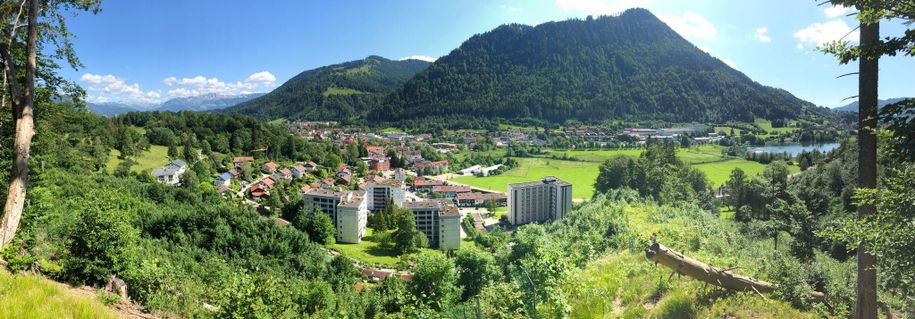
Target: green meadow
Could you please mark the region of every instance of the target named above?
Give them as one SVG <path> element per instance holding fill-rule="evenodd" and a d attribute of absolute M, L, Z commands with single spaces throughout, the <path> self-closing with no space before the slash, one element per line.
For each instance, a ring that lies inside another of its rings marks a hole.
<path fill-rule="evenodd" d="M 483 177 L 467 176 L 462 176 L 451 179 L 455 182 L 494 191 L 506 191 L 508 184 L 524 182 L 537 180 L 544 176 L 555 176 L 573 184 L 573 197 L 583 199 L 591 198 L 594 192 L 593 185 L 599 173 L 599 167 L 601 163 L 616 156 L 624 156 L 637 157 L 642 153 L 642 149 L 623 149 L 621 150 L 592 150 L 550 151 L 547 156 L 570 158 L 575 160 L 558 160 L 544 157 L 526 158 L 514 158 L 519 162 L 519 166 L 500 175 Z M 721 186 L 728 178 L 733 169 L 740 168 L 753 177 L 761 172 L 766 166 L 759 163 L 733 157 L 728 157 L 722 154 L 724 147 L 717 145 L 703 145 L 678 149 L 677 154 L 678 158 L 705 173 L 713 187 Z M 790 165 L 791 173 L 799 171 L 798 167 Z"/>
<path fill-rule="evenodd" d="M 131 167 L 131 171 L 136 172 L 151 172 L 153 169 L 161 167 L 170 161 L 167 154 L 168 148 L 164 146 L 156 145 L 151 145 L 149 150 L 145 151 L 135 158 L 136 163 Z M 120 156 L 120 152 L 116 150 L 111 150 L 108 158 L 107 169 L 110 174 L 115 170 L 122 160 L 118 158 Z"/>

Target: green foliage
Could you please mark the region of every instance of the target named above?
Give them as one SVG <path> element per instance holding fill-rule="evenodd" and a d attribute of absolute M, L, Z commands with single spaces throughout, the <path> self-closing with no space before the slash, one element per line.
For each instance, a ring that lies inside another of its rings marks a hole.
<path fill-rule="evenodd" d="M 435 251 L 425 251 L 413 256 L 412 260 L 416 262 L 417 266 L 413 270 L 412 277 L 407 286 L 408 290 L 415 296 L 418 303 L 427 305 L 433 309 L 440 310 L 451 304 L 459 295 L 461 289 L 456 286 L 457 276 L 454 263 L 443 254 Z"/>
<path fill-rule="evenodd" d="M 463 288 L 461 296 L 462 300 L 467 300 L 478 295 L 488 285 L 498 280 L 499 270 L 492 255 L 475 247 L 466 247 L 456 252 L 454 262 L 458 273 L 457 284 Z"/>
<path fill-rule="evenodd" d="M 309 238 L 313 241 L 320 244 L 325 245 L 333 244 L 335 241 L 336 230 L 334 228 L 333 223 L 329 216 L 317 207 L 307 208 L 309 207 L 303 207 L 299 214 L 292 219 L 294 226 L 308 234 Z"/>
<path fill-rule="evenodd" d="M 408 254 L 418 251 L 419 245 L 423 240 L 417 237 L 421 236 L 425 236 L 417 231 L 414 217 L 412 211 L 391 205 L 390 208 L 394 210 L 392 216 L 396 229 L 392 234 L 393 248 L 400 254 Z"/>
<path fill-rule="evenodd" d="M 303 72 L 294 77 L 267 95 L 255 99 L 229 108 L 223 111 L 255 116 L 264 119 L 278 118 L 318 120 L 353 121 L 363 118 L 368 111 L 381 101 L 389 93 L 415 74 L 428 66 L 428 62 L 414 60 L 394 61 L 371 55 L 365 59 L 327 66 Z"/>
<path fill-rule="evenodd" d="M 71 281 L 97 285 L 105 284 L 109 275 L 121 273 L 131 265 L 138 234 L 131 224 L 128 214 L 102 202 L 96 201 L 72 201 L 70 207 L 74 209 L 73 219 L 63 226 L 61 236 L 63 240 L 62 245 L 67 254 L 63 257 L 63 277 Z M 113 191 L 99 191 L 87 194 L 89 198 L 111 199 L 116 197 Z"/>
<path fill-rule="evenodd" d="M 725 122 L 730 119 L 751 122 L 756 118 L 775 119 L 793 119 L 806 114 L 826 114 L 826 110 L 799 99 L 784 90 L 763 86 L 695 47 L 645 9 L 630 9 L 617 16 L 604 16 L 592 19 L 551 22 L 532 27 L 518 24 L 503 25 L 491 31 L 471 37 L 458 48 L 417 74 L 386 99 L 385 104 L 369 113 L 369 120 L 396 121 L 413 124 L 419 118 L 468 126 L 474 124 L 468 117 L 517 119 L 532 118 L 553 123 L 562 123 L 570 119 L 589 121 L 612 118 L 621 119 L 652 119 L 676 122 Z"/>

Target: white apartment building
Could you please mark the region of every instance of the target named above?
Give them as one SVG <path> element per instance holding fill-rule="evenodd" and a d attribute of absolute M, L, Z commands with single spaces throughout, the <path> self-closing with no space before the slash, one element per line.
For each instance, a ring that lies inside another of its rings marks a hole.
<path fill-rule="evenodd" d="M 441 201 L 429 200 L 431 201 L 421 201 L 403 202 L 402 207 L 409 209 L 413 212 L 415 220 L 417 231 L 422 232 L 427 238 L 430 247 L 445 250 L 455 250 L 460 248 L 460 213 L 456 207 Z"/>
<path fill-rule="evenodd" d="M 364 191 L 336 191 L 321 189 L 310 189 L 303 194 L 305 207 L 316 207 L 328 215 L 332 221 L 336 230 L 336 241 L 344 243 L 358 243 L 364 235 L 367 222 L 368 208 L 367 197 Z"/>
<path fill-rule="evenodd" d="M 396 205 L 400 206 L 403 204 L 405 197 L 405 186 L 403 180 L 389 179 L 377 179 L 373 181 L 366 183 L 366 191 L 368 198 L 369 205 L 368 208 L 371 211 L 379 211 L 384 209 L 388 199 L 389 199 Z"/>
<path fill-rule="evenodd" d="M 571 210 L 572 198 L 572 185 L 553 176 L 547 176 L 538 181 L 512 184 L 508 184 L 508 200 L 509 222 L 515 225 L 559 219 Z"/>

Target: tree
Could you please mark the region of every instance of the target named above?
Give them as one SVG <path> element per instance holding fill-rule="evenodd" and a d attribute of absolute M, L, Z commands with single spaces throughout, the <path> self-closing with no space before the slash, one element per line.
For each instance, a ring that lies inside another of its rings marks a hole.
<path fill-rule="evenodd" d="M 400 254 L 405 254 L 412 253 L 417 251 L 417 241 L 416 237 L 418 232 L 416 228 L 415 221 L 412 211 L 400 208 L 392 207 L 394 212 L 393 216 L 395 224 L 397 228 L 392 235 L 394 243 L 394 249 Z"/>
<path fill-rule="evenodd" d="M 915 30 L 909 29 L 901 36 L 880 38 L 880 20 L 885 19 L 899 19 L 910 22 L 915 20 L 915 7 L 910 0 L 830 0 L 831 4 L 858 9 L 857 18 L 860 22 L 860 37 L 858 46 L 852 46 L 849 41 L 843 39 L 830 43 L 821 49 L 825 52 L 835 55 L 842 65 L 855 60 L 859 61 L 858 86 L 859 117 L 858 122 L 858 175 L 857 186 L 860 192 L 873 192 L 877 186 L 877 141 L 878 111 L 877 104 L 878 98 L 879 58 L 884 55 L 895 56 L 899 51 L 911 56 L 915 55 Z M 875 267 L 878 258 L 867 250 L 868 242 L 862 241 L 857 249 L 858 265 L 857 293 L 855 318 L 875 318 L 877 314 L 877 275 Z M 859 219 L 866 219 L 876 213 L 875 203 L 862 202 L 857 207 Z"/>
<path fill-rule="evenodd" d="M 91 147 L 91 152 L 90 154 L 94 160 L 95 167 L 96 171 L 104 169 L 107 164 L 108 155 L 108 151 L 107 149 L 98 136 L 96 136 L 93 140 Z"/>
<path fill-rule="evenodd" d="M 727 203 L 736 210 L 740 208 L 745 202 L 745 196 L 747 184 L 747 177 L 743 170 L 739 168 L 736 168 L 731 172 L 730 177 L 724 186 L 727 192 Z"/>
<path fill-rule="evenodd" d="M 485 287 L 498 279 L 499 270 L 491 253 L 486 252 L 474 247 L 467 247 L 456 252 L 454 260 L 458 275 L 457 284 L 463 288 L 462 295 L 462 300 L 468 300 L 477 296 Z"/>
<path fill-rule="evenodd" d="M 167 154 L 170 158 L 174 159 L 178 158 L 179 153 L 177 148 L 174 142 L 173 142 L 169 144 L 168 145 Z"/>
<path fill-rule="evenodd" d="M 442 253 L 435 251 L 427 251 L 417 255 L 415 259 L 416 266 L 407 287 L 417 301 L 424 303 L 434 309 L 439 310 L 443 309 L 451 303 L 457 295 L 459 289 L 455 284 L 457 277 L 454 264 Z"/>
<path fill-rule="evenodd" d="M 298 217 L 293 222 L 296 227 L 297 228 L 308 234 L 312 241 L 324 245 L 333 244 L 335 241 L 335 235 L 336 233 L 330 217 L 317 207 L 311 207 L 300 213 Z"/>
<path fill-rule="evenodd" d="M 41 78 L 41 84 L 49 88 L 51 93 L 65 92 L 76 98 L 77 104 L 81 103 L 82 90 L 71 83 L 59 77 L 54 71 L 55 64 L 54 59 L 64 59 L 73 68 L 81 66 L 70 41 L 71 34 L 66 26 L 63 11 L 87 11 L 98 12 L 100 2 L 92 0 L 73 0 L 49 2 L 37 0 L 23 0 L 20 5 L 13 2 L 4 2 L 0 8 L 0 14 L 4 15 L 2 27 L 9 27 L 9 33 L 3 32 L 6 37 L 0 40 L 0 57 L 4 83 L 3 108 L 8 95 L 15 127 L 15 136 L 12 148 L 12 163 L 9 186 L 3 212 L 3 218 L 0 224 L 0 248 L 12 240 L 16 233 L 25 203 L 29 179 L 29 163 L 31 140 L 35 134 L 34 115 L 36 96 L 36 79 Z M 24 39 L 17 31 L 22 25 L 21 20 L 24 13 L 27 17 L 27 31 Z M 19 78 L 19 70 L 24 63 L 24 78 Z M 24 41 L 24 57 L 18 55 L 23 45 Z M 48 96 L 43 96 L 41 101 L 49 101 Z M 39 65 L 43 66 L 41 72 L 36 72 Z M 45 17 L 40 26 L 39 16 Z M 55 52 L 48 56 L 42 52 Z M 55 48 L 45 47 L 49 44 Z"/>
<path fill-rule="evenodd" d="M 126 213 L 111 209 L 102 208 L 92 205 L 87 205 L 84 210 L 77 212 L 76 217 L 70 224 L 65 227 L 63 236 L 67 254 L 64 258 L 64 271 L 66 277 L 74 282 L 84 283 L 96 285 L 103 284 L 110 274 L 117 274 L 126 269 L 132 260 L 132 252 L 139 233 L 130 225 L 129 218 Z"/>

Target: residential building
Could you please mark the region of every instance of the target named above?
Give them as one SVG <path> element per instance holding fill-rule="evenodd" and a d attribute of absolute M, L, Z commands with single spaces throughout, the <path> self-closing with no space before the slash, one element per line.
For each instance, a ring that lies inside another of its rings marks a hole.
<path fill-rule="evenodd" d="M 394 179 L 397 180 L 401 181 L 405 181 L 407 176 L 405 170 L 401 168 L 397 168 L 394 173 Z"/>
<path fill-rule="evenodd" d="M 440 180 L 430 179 L 423 176 L 419 176 L 414 179 L 414 183 L 413 187 L 415 192 L 428 191 L 432 191 L 433 187 L 445 185 L 445 182 Z"/>
<path fill-rule="evenodd" d="M 572 196 L 572 185 L 553 176 L 547 176 L 538 181 L 512 184 L 508 184 L 508 207 L 510 223 L 517 225 L 548 220 L 560 219 L 571 210 Z"/>
<path fill-rule="evenodd" d="M 278 167 L 278 164 L 275 163 L 271 161 L 271 162 L 264 163 L 261 167 L 262 170 L 268 173 L 272 173 L 276 171 Z"/>
<path fill-rule="evenodd" d="M 372 211 L 379 211 L 385 209 L 388 199 L 394 204 L 399 206 L 404 202 L 405 196 L 405 189 L 404 182 L 399 180 L 391 179 L 376 178 L 375 180 L 371 181 L 366 184 L 366 189 L 369 199 L 369 205 L 368 209 Z"/>
<path fill-rule="evenodd" d="M 299 163 L 295 165 L 294 165 L 290 171 L 291 171 L 293 178 L 300 178 L 304 176 L 308 170 L 306 168 L 303 164 Z"/>
<path fill-rule="evenodd" d="M 365 193 L 361 191 L 337 191 L 321 189 L 309 189 L 303 195 L 305 207 L 315 207 L 329 216 L 333 223 L 336 231 L 336 238 L 338 242 L 353 243 L 358 243 L 364 235 L 367 221 L 368 208 Z"/>
<path fill-rule="evenodd" d="M 386 157 L 374 157 L 369 160 L 368 166 L 369 170 L 378 172 L 385 171 L 390 171 L 390 158 Z"/>
<path fill-rule="evenodd" d="M 412 210 L 414 217 L 417 231 L 422 232 L 426 237 L 430 247 L 450 250 L 459 249 L 460 245 L 460 215 L 456 207 L 445 202 L 441 201 L 429 200 L 431 201 L 422 201 L 404 202 L 403 207 Z"/>
<path fill-rule="evenodd" d="M 359 243 L 366 232 L 368 209 L 368 203 L 364 192 L 354 191 L 346 193 L 349 194 L 339 203 L 335 220 L 336 236 L 337 242 L 348 243 Z"/>
<path fill-rule="evenodd" d="M 230 185 L 233 175 L 229 172 L 224 172 L 217 177 L 214 182 L 214 186 L 226 186 Z"/>
<path fill-rule="evenodd" d="M 456 199 L 459 207 L 481 207 L 487 205 L 487 201 L 493 201 L 499 206 L 503 206 L 507 205 L 507 195 L 504 193 L 491 193 L 469 192 L 457 193 Z"/>
<path fill-rule="evenodd" d="M 446 197 L 452 198 L 456 197 L 460 193 L 467 193 L 472 192 L 470 188 L 466 186 L 461 186 L 444 185 L 440 186 L 432 186 L 432 192 L 435 193 L 440 194 Z"/>
<path fill-rule="evenodd" d="M 236 166 L 234 167 L 239 167 L 244 163 L 249 163 L 249 164 L 254 161 L 253 157 L 249 156 L 243 156 L 239 157 L 234 157 L 232 162 Z"/>
<path fill-rule="evenodd" d="M 178 185 L 180 181 L 180 176 L 186 171 L 187 167 L 186 163 L 183 160 L 177 159 L 167 163 L 164 167 L 153 170 L 153 175 L 157 181 L 171 185 Z"/>

